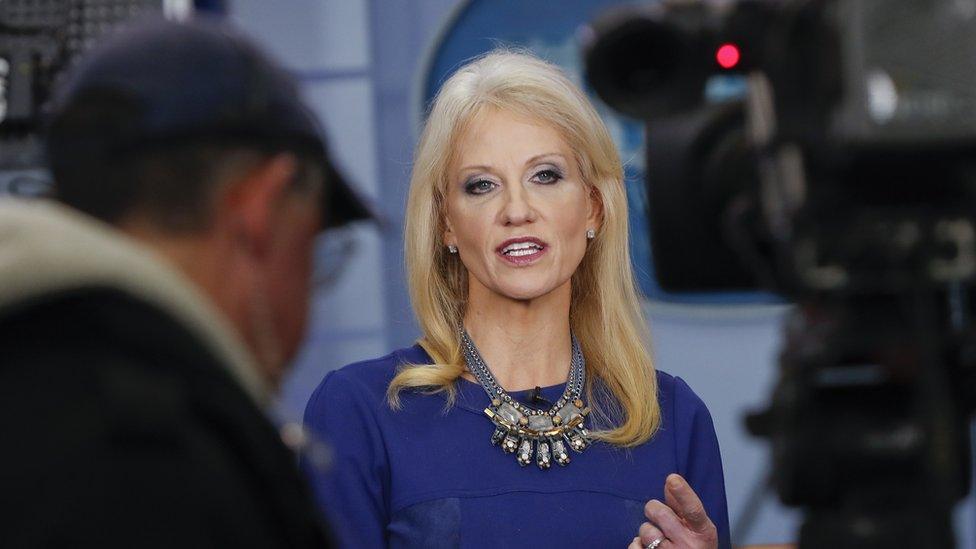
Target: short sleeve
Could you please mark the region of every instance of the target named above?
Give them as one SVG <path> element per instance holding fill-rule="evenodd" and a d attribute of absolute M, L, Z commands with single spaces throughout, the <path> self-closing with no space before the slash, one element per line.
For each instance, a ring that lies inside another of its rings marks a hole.
<path fill-rule="evenodd" d="M 679 472 L 689 483 L 701 499 L 708 515 L 717 528 L 720 549 L 731 548 L 727 502 L 721 457 L 717 438 L 710 413 L 704 403 L 681 378 L 674 377 L 674 416 Z"/>
<path fill-rule="evenodd" d="M 389 471 L 384 444 L 377 420 L 377 408 L 386 404 L 371 396 L 362 384 L 339 371 L 329 373 L 313 394 L 306 408 L 304 419 L 307 429 L 332 448 L 332 460 L 326 467 L 315 467 L 303 458 L 302 467 L 312 484 L 319 506 L 324 510 L 341 547 L 382 547 L 386 545 L 387 505 L 384 496 L 388 491 Z"/>

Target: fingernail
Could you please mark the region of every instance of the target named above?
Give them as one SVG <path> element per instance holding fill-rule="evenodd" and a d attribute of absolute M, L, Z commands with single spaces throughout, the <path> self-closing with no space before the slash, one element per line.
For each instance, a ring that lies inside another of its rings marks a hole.
<path fill-rule="evenodd" d="M 676 475 L 671 475 L 667 480 L 668 486 L 673 489 L 679 489 L 682 485 L 682 481 L 680 476 Z"/>

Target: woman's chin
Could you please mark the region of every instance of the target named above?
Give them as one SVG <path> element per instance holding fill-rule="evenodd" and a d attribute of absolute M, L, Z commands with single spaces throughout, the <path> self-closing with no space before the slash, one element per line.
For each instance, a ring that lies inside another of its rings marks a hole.
<path fill-rule="evenodd" d="M 512 300 L 521 301 L 531 301 L 545 296 L 549 294 L 556 288 L 551 285 L 533 284 L 512 284 L 499 286 L 496 292 L 501 296 Z"/>

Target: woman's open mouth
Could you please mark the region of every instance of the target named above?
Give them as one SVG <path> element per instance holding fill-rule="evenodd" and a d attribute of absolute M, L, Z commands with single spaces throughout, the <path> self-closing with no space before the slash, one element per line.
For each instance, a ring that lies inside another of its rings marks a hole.
<path fill-rule="evenodd" d="M 505 241 L 496 249 L 496 253 L 500 255 L 506 261 L 516 266 L 523 266 L 528 265 L 536 261 L 546 252 L 548 245 L 543 241 L 534 237 L 520 237 L 511 239 Z"/>

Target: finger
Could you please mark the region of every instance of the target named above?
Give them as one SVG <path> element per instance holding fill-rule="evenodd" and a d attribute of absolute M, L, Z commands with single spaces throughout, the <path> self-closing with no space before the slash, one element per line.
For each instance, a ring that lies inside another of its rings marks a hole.
<path fill-rule="evenodd" d="M 663 503 L 657 500 L 650 500 L 645 506 L 645 514 L 649 521 L 659 529 L 665 537 L 673 541 L 681 541 L 686 539 L 691 532 L 672 509 Z"/>
<path fill-rule="evenodd" d="M 639 537 L 635 537 L 630 544 L 629 544 L 627 549 L 644 549 L 644 547 L 641 543 L 641 541 Z"/>
<path fill-rule="evenodd" d="M 656 526 L 648 522 L 644 522 L 640 527 L 639 532 L 639 539 L 642 548 L 647 546 L 656 540 L 661 539 L 665 539 L 666 537 L 662 531 Z"/>
<path fill-rule="evenodd" d="M 677 474 L 670 474 L 667 479 L 665 485 L 665 500 L 668 506 L 672 508 L 678 516 L 682 518 L 692 531 L 698 533 L 704 533 L 714 527 L 708 516 L 700 499 L 684 478 Z"/>

